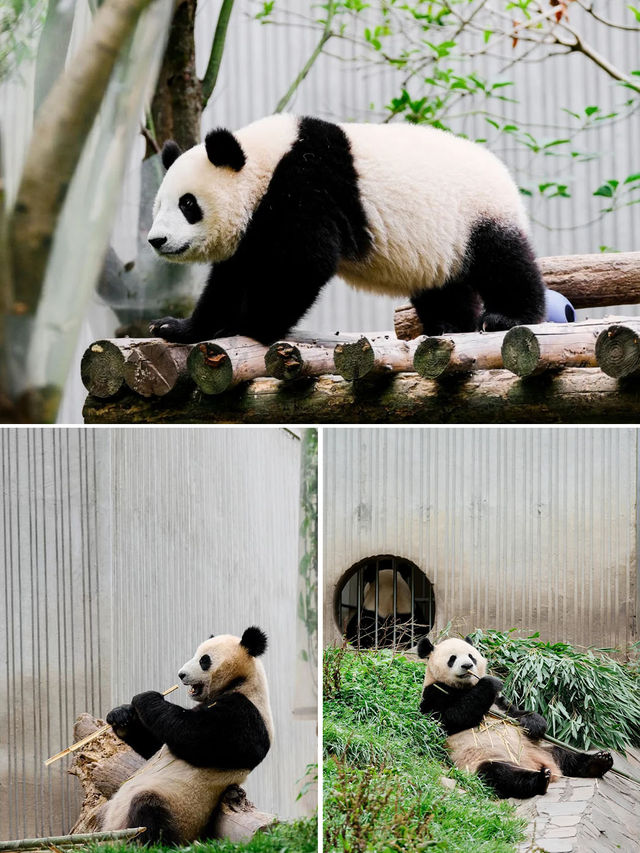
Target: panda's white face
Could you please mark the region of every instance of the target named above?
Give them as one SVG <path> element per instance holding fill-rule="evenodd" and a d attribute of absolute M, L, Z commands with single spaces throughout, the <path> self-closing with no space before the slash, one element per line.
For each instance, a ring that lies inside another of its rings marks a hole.
<path fill-rule="evenodd" d="M 436 645 L 428 657 L 424 685 L 438 682 L 457 687 L 470 687 L 486 674 L 486 661 L 477 649 L 465 640 L 452 638 L 445 640 Z"/>
<path fill-rule="evenodd" d="M 184 685 L 189 687 L 189 695 L 194 701 L 201 702 L 213 700 L 218 693 L 226 688 L 233 682 L 246 681 L 255 670 L 255 661 L 245 647 L 241 645 L 241 639 L 232 635 L 221 635 L 210 638 L 198 647 L 193 658 L 186 662 L 181 668 L 178 675 Z"/>
<path fill-rule="evenodd" d="M 227 166 L 216 166 L 209 160 L 204 143 L 190 149 L 176 159 L 169 169 L 158 191 L 154 204 L 154 220 L 147 238 L 158 254 L 169 261 L 180 262 L 218 262 L 227 259 L 233 255 L 250 219 L 252 207 L 251 191 L 243 169 L 235 170 Z"/>

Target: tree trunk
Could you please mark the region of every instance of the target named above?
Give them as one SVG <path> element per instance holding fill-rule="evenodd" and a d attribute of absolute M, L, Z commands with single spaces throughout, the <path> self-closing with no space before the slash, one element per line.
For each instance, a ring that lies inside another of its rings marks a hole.
<path fill-rule="evenodd" d="M 406 342 L 395 338 L 391 333 L 382 333 L 375 336 L 367 337 L 363 336 L 353 343 L 340 343 L 335 347 L 334 356 L 335 372 L 348 380 L 359 380 L 365 377 L 396 372 L 413 370 L 413 352 Z"/>
<path fill-rule="evenodd" d="M 97 818 L 98 811 L 129 777 L 144 764 L 145 760 L 115 736 L 112 731 L 108 731 L 75 753 L 69 772 L 78 777 L 83 787 L 84 797 L 79 816 L 71 831 L 73 835 L 98 831 Z M 274 816 L 257 810 L 247 799 L 244 790 L 236 785 L 231 785 L 225 792 L 208 825 L 208 834 L 217 838 L 226 838 L 236 842 L 247 841 L 260 829 L 268 827 L 274 820 Z M 74 726 L 74 741 L 87 736 L 105 723 L 86 713 L 79 716 Z"/>
<path fill-rule="evenodd" d="M 539 258 L 538 262 L 546 287 L 561 292 L 577 308 L 597 307 L 640 303 L 640 252 L 559 256 Z M 412 304 L 404 304 L 395 308 L 394 325 L 397 338 L 410 340 L 423 334 L 423 328 Z"/>
<path fill-rule="evenodd" d="M 413 364 L 416 371 L 421 377 L 434 379 L 444 374 L 466 373 L 481 369 L 497 369 L 503 367 L 501 349 L 505 333 L 501 332 L 488 333 L 458 334 L 444 337 L 427 337 L 417 342 L 414 351 Z"/>
<path fill-rule="evenodd" d="M 202 392 L 212 395 L 219 394 L 241 383 L 266 375 L 265 358 L 267 347 L 250 338 L 239 336 L 195 344 L 188 358 L 188 369 L 191 377 Z"/>
<path fill-rule="evenodd" d="M 307 378 L 332 373 L 334 369 L 334 351 L 337 345 L 343 343 L 351 343 L 359 339 L 358 335 L 341 335 L 323 336 L 296 331 L 290 338 L 276 342 L 267 351 L 265 357 L 266 375 L 285 381 Z"/>
<path fill-rule="evenodd" d="M 561 324 L 547 323 L 538 325 L 514 327 L 504 334 L 504 340 L 502 346 L 502 357 L 505 368 L 522 377 L 538 374 L 550 369 L 557 369 L 567 367 L 598 367 L 595 350 L 596 340 L 601 331 L 611 326 L 611 319 L 607 321 L 599 320 L 586 321 L 579 324 Z"/>
<path fill-rule="evenodd" d="M 623 325 L 614 324 L 609 326 L 601 331 L 595 344 L 595 356 L 600 367 L 607 375 L 616 378 L 623 378 L 640 374 L 640 321 L 625 321 Z"/>
<path fill-rule="evenodd" d="M 145 397 L 163 396 L 188 379 L 187 360 L 192 345 L 171 344 L 155 339 L 143 339 L 124 338 L 96 341 L 85 351 L 81 363 L 81 378 L 89 393 L 100 398 L 108 398 L 114 396 L 126 385 L 133 391 Z"/>
<path fill-rule="evenodd" d="M 166 50 L 151 106 L 152 128 L 155 140 L 159 148 L 169 139 L 175 140 L 183 151 L 201 143 L 202 86 L 196 74 L 194 30 L 197 0 L 182 0 L 176 9 L 172 22 Z M 155 148 L 147 138 L 146 157 L 155 153 Z"/>
<path fill-rule="evenodd" d="M 484 370 L 458 376 L 444 377 L 438 381 L 423 379 L 414 373 L 401 373 L 353 383 L 335 376 L 323 376 L 316 380 L 284 383 L 268 378 L 258 379 L 218 396 L 207 396 L 197 391 L 180 395 L 169 394 L 151 402 L 131 393 L 107 402 L 88 396 L 84 408 L 85 423 L 284 423 L 297 424 L 320 423 L 559 423 L 637 423 L 640 419 L 640 385 L 636 382 L 619 382 L 595 368 L 569 368 L 522 380 L 507 370 Z"/>

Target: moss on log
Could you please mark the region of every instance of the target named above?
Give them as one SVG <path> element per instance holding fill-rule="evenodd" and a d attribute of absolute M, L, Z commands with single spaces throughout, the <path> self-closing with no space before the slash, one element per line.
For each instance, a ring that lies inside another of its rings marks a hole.
<path fill-rule="evenodd" d="M 502 367 L 501 346 L 505 332 L 481 333 L 460 334 L 437 337 L 427 337 L 417 341 L 414 352 L 413 367 L 420 376 L 434 379 L 444 374 L 466 373 L 479 369 L 497 369 Z"/>
<path fill-rule="evenodd" d="M 619 382 L 595 368 L 568 368 L 560 372 L 523 379 L 506 370 L 478 371 L 472 374 L 445 377 L 438 381 L 420 378 L 416 373 L 402 373 L 354 383 L 333 375 L 286 385 L 271 378 L 258 379 L 218 396 L 207 396 L 196 390 L 148 401 L 130 393 L 108 401 L 88 396 L 84 409 L 85 423 L 290 423 L 524 423 L 637 423 L 640 419 L 640 384 L 633 381 Z"/>
<path fill-rule="evenodd" d="M 515 327 L 506 332 L 502 346 L 502 356 L 504 367 L 521 377 L 535 375 L 545 371 L 570 367 L 597 367 L 595 351 L 596 340 L 601 331 L 611 325 L 611 321 L 591 320 L 576 324 L 562 324 L 548 323 L 531 326 Z"/>

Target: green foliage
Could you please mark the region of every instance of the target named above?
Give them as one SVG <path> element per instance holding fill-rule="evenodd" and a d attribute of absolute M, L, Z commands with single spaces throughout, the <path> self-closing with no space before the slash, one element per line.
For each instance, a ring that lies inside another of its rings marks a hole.
<path fill-rule="evenodd" d="M 180 849 L 194 853 L 262 853 L 317 853 L 317 818 L 313 817 L 289 823 L 277 823 L 265 831 L 259 832 L 247 843 L 235 843 L 225 840 L 195 842 L 188 846 Z M 154 846 L 142 848 L 136 845 L 97 845 L 89 848 L 94 853 L 138 853 L 143 850 L 147 853 L 169 853 L 177 848 Z"/>
<path fill-rule="evenodd" d="M 488 659 L 491 672 L 504 680 L 504 694 L 519 706 L 542 713 L 549 725 L 548 734 L 581 749 L 601 747 L 624 751 L 628 746 L 640 746 L 640 676 L 637 662 L 631 666 L 623 664 L 608 655 L 606 650 L 589 649 L 580 650 L 566 643 L 541 642 L 537 633 L 525 639 L 518 637 L 512 632 L 478 631 L 472 637 L 473 641 Z"/>
<path fill-rule="evenodd" d="M 507 853 L 521 837 L 521 823 L 509 804 L 492 799 L 479 779 L 452 768 L 445 754 L 443 733 L 432 719 L 419 713 L 419 703 L 425 666 L 385 651 L 355 653 L 344 649 L 329 648 L 324 654 L 324 851 L 404 851 L 435 850 L 453 853 Z"/>
<path fill-rule="evenodd" d="M 33 58 L 35 51 L 36 39 L 45 17 L 46 4 L 45 0 L 3 0 L 0 4 L 0 81 L 10 77 L 15 74 L 23 60 Z"/>

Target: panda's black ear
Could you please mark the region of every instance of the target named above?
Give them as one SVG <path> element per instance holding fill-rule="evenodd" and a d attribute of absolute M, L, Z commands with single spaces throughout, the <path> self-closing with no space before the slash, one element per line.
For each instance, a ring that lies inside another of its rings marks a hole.
<path fill-rule="evenodd" d="M 215 637 L 215 634 L 211 634 L 209 637 L 209 639 L 211 639 Z"/>
<path fill-rule="evenodd" d="M 165 169 L 168 170 L 178 157 L 181 156 L 182 152 L 180 148 L 175 141 L 169 140 L 164 143 L 161 154 L 162 163 Z"/>
<path fill-rule="evenodd" d="M 418 656 L 421 658 L 426 658 L 431 654 L 435 647 L 427 637 L 422 637 L 418 643 L 417 648 Z"/>
<path fill-rule="evenodd" d="M 265 651 L 267 647 L 267 637 L 258 627 L 253 626 L 246 629 L 241 638 L 240 645 L 244 647 L 251 656 L 256 657 L 262 655 Z"/>
<path fill-rule="evenodd" d="M 220 167 L 228 167 L 238 172 L 242 169 L 246 161 L 245 155 L 236 137 L 228 130 L 220 128 L 208 133 L 205 138 L 205 146 L 208 158 L 213 165 Z"/>
<path fill-rule="evenodd" d="M 474 645 L 471 637 L 469 635 L 464 638 L 465 643 L 466 642 L 472 646 Z"/>

